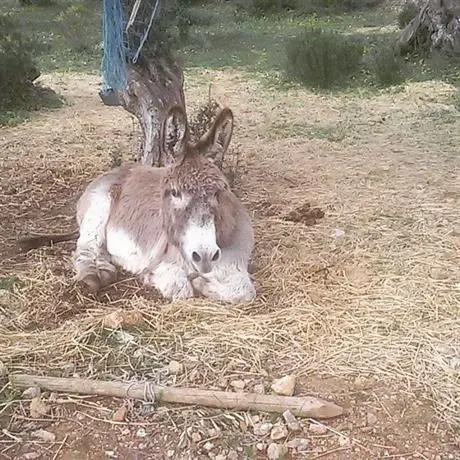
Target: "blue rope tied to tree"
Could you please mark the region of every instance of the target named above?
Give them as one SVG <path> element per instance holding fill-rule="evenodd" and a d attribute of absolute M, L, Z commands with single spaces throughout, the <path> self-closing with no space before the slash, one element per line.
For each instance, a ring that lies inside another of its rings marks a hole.
<path fill-rule="evenodd" d="M 120 0 L 103 0 L 103 47 L 102 69 L 103 87 L 102 92 L 109 90 L 119 91 L 124 90 L 127 86 L 127 75 L 126 64 L 127 48 L 125 43 L 123 31 L 124 27 L 124 21 L 123 8 Z"/>

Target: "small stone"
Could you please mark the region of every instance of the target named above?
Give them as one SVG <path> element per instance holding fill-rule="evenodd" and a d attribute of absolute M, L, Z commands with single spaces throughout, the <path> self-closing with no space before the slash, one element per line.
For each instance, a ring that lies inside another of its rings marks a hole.
<path fill-rule="evenodd" d="M 110 450 L 108 450 L 104 452 L 105 457 L 112 458 L 117 458 L 117 456 L 115 452 L 116 451 Z"/>
<path fill-rule="evenodd" d="M 375 383 L 374 379 L 362 376 L 358 376 L 355 380 L 354 382 L 354 386 L 356 390 L 360 390 L 360 391 L 369 389 L 373 387 Z"/>
<path fill-rule="evenodd" d="M 268 446 L 267 451 L 267 456 L 269 460 L 281 460 L 287 453 L 287 449 L 284 445 L 273 443 L 272 443 Z"/>
<path fill-rule="evenodd" d="M 270 438 L 273 440 L 279 440 L 287 437 L 288 435 L 288 431 L 286 427 L 282 424 L 276 424 L 272 429 L 270 434 Z"/>
<path fill-rule="evenodd" d="M 45 442 L 55 442 L 56 438 L 55 434 L 45 430 L 41 429 L 31 432 L 31 436 L 35 438 L 40 439 Z"/>
<path fill-rule="evenodd" d="M 168 366 L 168 371 L 169 375 L 178 375 L 182 373 L 183 371 L 183 364 L 177 361 L 174 361 L 174 360 L 170 362 Z"/>
<path fill-rule="evenodd" d="M 254 425 L 254 434 L 258 436 L 265 436 L 272 430 L 273 426 L 273 424 L 269 422 L 264 422 L 266 423 L 261 423 Z"/>
<path fill-rule="evenodd" d="M 43 402 L 41 400 L 39 397 L 34 397 L 36 398 L 32 398 L 29 409 L 30 410 L 30 414 L 32 418 L 40 418 L 48 414 L 50 410 L 50 407 Z"/>
<path fill-rule="evenodd" d="M 274 392 L 280 395 L 292 396 L 294 394 L 295 386 L 295 376 L 289 375 L 273 381 L 271 387 Z"/>
<path fill-rule="evenodd" d="M 376 425 L 376 424 L 378 420 L 377 416 L 373 413 L 369 412 L 368 414 L 367 412 L 367 424 L 368 426 L 372 426 Z"/>
<path fill-rule="evenodd" d="M 287 410 L 283 413 L 283 417 L 290 431 L 300 431 L 301 429 L 300 423 L 299 423 L 294 415 L 288 410 Z"/>
<path fill-rule="evenodd" d="M 24 454 L 23 457 L 26 460 L 33 460 L 37 459 L 41 457 L 41 454 L 38 452 L 29 452 Z"/>
<path fill-rule="evenodd" d="M 242 380 L 234 380 L 230 382 L 230 386 L 236 390 L 239 391 L 243 390 L 245 387 L 245 382 Z"/>
<path fill-rule="evenodd" d="M 227 460 L 238 460 L 238 455 L 236 451 L 232 449 L 230 449 L 227 455 Z"/>
<path fill-rule="evenodd" d="M 0 362 L 0 378 L 6 376 L 8 372 L 7 366 L 1 361 Z"/>
<path fill-rule="evenodd" d="M 265 393 L 265 389 L 263 384 L 255 384 L 253 388 L 254 393 L 260 394 L 264 394 Z"/>
<path fill-rule="evenodd" d="M 173 450 L 168 450 L 167 453 L 167 457 L 170 458 L 174 457 L 175 453 L 175 451 Z"/>
<path fill-rule="evenodd" d="M 128 411 L 128 410 L 125 406 L 121 406 L 114 412 L 112 416 L 112 420 L 118 422 L 124 422 L 126 418 Z"/>
<path fill-rule="evenodd" d="M 206 442 L 203 446 L 203 448 L 207 451 L 209 451 L 213 449 L 214 448 L 214 444 L 210 442 Z"/>
<path fill-rule="evenodd" d="M 299 452 L 308 450 L 309 443 L 308 439 L 302 438 L 295 438 L 286 443 L 286 447 L 293 449 L 297 449 Z"/>
<path fill-rule="evenodd" d="M 350 439 L 347 437 L 343 436 L 339 436 L 338 442 L 341 447 L 346 446 L 350 444 Z"/>
<path fill-rule="evenodd" d="M 146 430 L 142 427 L 138 429 L 136 433 L 136 436 L 142 438 L 146 437 Z"/>
<path fill-rule="evenodd" d="M 41 391 L 39 387 L 30 387 L 25 390 L 24 390 L 22 394 L 22 398 L 26 399 L 30 399 L 37 398 L 41 395 Z"/>
<path fill-rule="evenodd" d="M 194 443 L 198 443 L 202 440 L 202 436 L 198 432 L 194 432 L 191 434 L 191 438 Z"/>
<path fill-rule="evenodd" d="M 266 447 L 266 445 L 265 444 L 260 442 L 256 444 L 256 449 L 260 451 L 264 451 Z"/>
<path fill-rule="evenodd" d="M 318 435 L 322 435 L 326 434 L 328 430 L 326 426 L 324 425 L 317 424 L 313 423 L 311 423 L 308 428 L 311 433 Z"/>

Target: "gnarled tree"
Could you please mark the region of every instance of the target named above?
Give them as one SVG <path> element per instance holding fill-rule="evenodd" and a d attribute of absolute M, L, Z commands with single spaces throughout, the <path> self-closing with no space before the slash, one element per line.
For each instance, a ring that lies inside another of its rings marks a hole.
<path fill-rule="evenodd" d="M 127 85 L 126 89 L 102 97 L 105 103 L 112 105 L 120 105 L 138 119 L 142 132 L 140 149 L 137 161 L 154 166 L 164 166 L 165 161 L 159 149 L 158 137 L 166 112 L 171 105 L 177 104 L 185 108 L 185 98 L 183 88 L 183 75 L 181 63 L 174 53 L 174 38 L 172 34 L 178 23 L 178 15 L 181 11 L 179 0 L 163 0 L 158 2 L 159 8 L 156 14 L 151 28 L 143 44 L 144 34 L 151 19 L 152 9 L 152 2 L 144 0 L 122 0 L 125 20 L 131 17 L 133 9 L 137 10 L 136 20 L 132 22 L 126 35 L 128 36 Z M 140 50 L 136 59 L 132 59 L 138 50 Z"/>
<path fill-rule="evenodd" d="M 410 21 L 397 37 L 395 45 L 396 50 L 401 54 L 405 54 L 411 52 L 420 52 L 430 54 L 434 52 L 441 52 L 446 55 L 455 55 L 460 57 L 460 0 L 418 0 L 417 4 L 419 8 L 418 14 Z"/>

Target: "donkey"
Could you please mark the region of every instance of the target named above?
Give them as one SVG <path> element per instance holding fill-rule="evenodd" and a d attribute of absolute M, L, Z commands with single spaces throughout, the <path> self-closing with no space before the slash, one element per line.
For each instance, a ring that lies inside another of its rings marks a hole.
<path fill-rule="evenodd" d="M 229 145 L 233 131 L 233 112 L 228 108 L 222 108 L 207 133 L 196 142 L 191 141 L 186 113 L 182 107 L 174 106 L 169 109 L 161 128 L 160 149 L 165 159 L 165 167 L 152 167 L 135 163 L 115 168 L 101 175 L 89 184 L 77 203 L 76 217 L 79 230 L 67 234 L 30 236 L 22 239 L 21 247 L 30 249 L 54 242 L 77 239 L 73 260 L 77 280 L 85 284 L 90 292 L 95 292 L 116 281 L 119 266 L 137 276 L 146 285 L 155 287 L 167 299 L 185 299 L 200 294 L 217 301 L 233 303 L 248 302 L 256 296 L 256 290 L 247 270 L 254 243 L 252 222 L 243 205 L 231 190 L 225 177 L 215 163 L 216 158 L 222 158 Z"/>

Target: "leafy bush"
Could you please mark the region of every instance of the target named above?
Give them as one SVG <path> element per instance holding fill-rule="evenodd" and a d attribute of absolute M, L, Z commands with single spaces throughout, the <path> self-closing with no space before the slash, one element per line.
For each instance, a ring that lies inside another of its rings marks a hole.
<path fill-rule="evenodd" d="M 394 50 L 390 47 L 386 47 L 377 52 L 374 56 L 373 65 L 373 69 L 378 83 L 384 86 L 389 86 L 401 83 L 404 79 L 403 68 L 403 61 L 399 56 L 395 55 Z"/>
<path fill-rule="evenodd" d="M 88 52 L 96 46 L 94 31 L 93 32 L 94 25 L 92 22 L 92 18 L 93 12 L 88 5 L 81 1 L 71 5 L 60 13 L 55 20 L 59 31 L 72 49 L 77 52 Z"/>
<path fill-rule="evenodd" d="M 419 7 L 414 1 L 410 0 L 405 2 L 405 4 L 401 10 L 398 15 L 398 25 L 402 30 L 406 25 L 410 23 L 413 18 L 419 13 Z"/>
<path fill-rule="evenodd" d="M 351 39 L 336 32 L 319 28 L 309 27 L 299 36 L 290 40 L 287 45 L 286 73 L 290 77 L 312 87 L 329 88 L 352 74 L 359 66 L 364 50 L 363 45 Z"/>
<path fill-rule="evenodd" d="M 52 6 L 56 4 L 55 0 L 20 0 L 21 7 L 22 6 L 38 6 L 43 7 Z"/>
<path fill-rule="evenodd" d="M 275 14 L 280 13 L 286 10 L 295 9 L 298 7 L 298 0 L 236 0 L 236 14 L 239 15 L 244 12 L 249 15 L 259 17 L 264 16 L 270 14 Z"/>
<path fill-rule="evenodd" d="M 7 15 L 0 15 L 0 107 L 5 108 L 14 106 L 25 100 L 31 87 L 33 87 L 33 81 L 41 75 L 33 60 L 34 46 L 32 42 L 24 38 L 18 30 L 18 26 Z"/>

